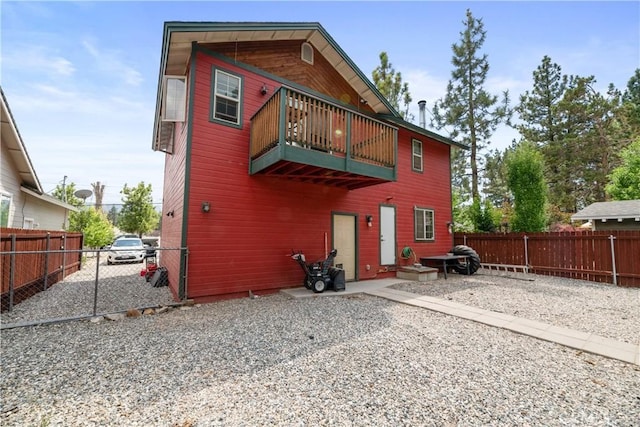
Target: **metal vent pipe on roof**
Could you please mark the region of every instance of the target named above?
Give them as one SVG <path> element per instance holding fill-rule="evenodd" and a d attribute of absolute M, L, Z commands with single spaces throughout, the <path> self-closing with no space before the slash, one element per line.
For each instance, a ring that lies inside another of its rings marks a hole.
<path fill-rule="evenodd" d="M 425 128 L 426 128 L 426 115 L 425 111 L 426 105 L 426 101 L 424 100 L 420 100 L 422 101 L 418 101 L 419 111 L 419 123 L 420 127 Z"/>

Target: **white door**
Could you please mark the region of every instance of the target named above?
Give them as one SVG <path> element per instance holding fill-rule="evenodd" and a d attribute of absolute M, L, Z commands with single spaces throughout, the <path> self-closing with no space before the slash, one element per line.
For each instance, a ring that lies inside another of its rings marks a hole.
<path fill-rule="evenodd" d="M 356 280 L 356 217 L 352 215 L 333 214 L 333 248 L 337 249 L 337 255 L 334 261 L 334 266 L 345 270 L 345 280 Z"/>
<path fill-rule="evenodd" d="M 396 265 L 396 235 L 395 212 L 395 207 L 389 206 L 380 206 L 380 261 L 381 265 Z"/>

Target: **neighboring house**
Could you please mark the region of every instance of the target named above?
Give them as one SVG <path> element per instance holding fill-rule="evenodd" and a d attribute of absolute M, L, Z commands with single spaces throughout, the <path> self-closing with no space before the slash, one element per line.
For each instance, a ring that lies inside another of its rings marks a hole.
<path fill-rule="evenodd" d="M 571 217 L 571 221 L 586 221 L 590 222 L 594 231 L 603 230 L 640 230 L 640 200 L 628 200 L 626 201 L 596 202 L 579 211 Z"/>
<path fill-rule="evenodd" d="M 166 152 L 163 197 L 162 247 L 188 247 L 188 257 L 181 259 L 175 251 L 162 252 L 161 262 L 168 270 L 170 286 L 176 297 L 203 301 L 303 285 L 303 272 L 290 256 L 292 250 L 303 250 L 308 262 L 323 258 L 333 247 L 339 251 L 334 264 L 345 269 L 347 281 L 392 277 L 397 267 L 414 261 L 401 257 L 403 247 L 411 247 L 417 257 L 444 254 L 451 249 L 453 240 L 448 226 L 452 219 L 450 153 L 452 145 L 465 146 L 404 121 L 319 23 L 233 23 L 167 22 L 164 28 L 152 149 Z"/>
<path fill-rule="evenodd" d="M 68 223 L 68 215 L 70 211 L 77 211 L 77 208 L 44 193 L 8 105 L 4 92 L 0 87 L 1 101 L 0 118 L 1 122 L 0 193 L 0 227 L 29 229 L 64 230 Z"/>

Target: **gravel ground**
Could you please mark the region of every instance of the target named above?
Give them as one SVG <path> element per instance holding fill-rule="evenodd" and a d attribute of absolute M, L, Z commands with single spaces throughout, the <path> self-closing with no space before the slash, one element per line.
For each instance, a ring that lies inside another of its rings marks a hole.
<path fill-rule="evenodd" d="M 96 258 L 89 258 L 81 270 L 70 275 L 60 282 L 20 303 L 15 305 L 11 311 L 1 313 L 0 320 L 4 324 L 39 321 L 72 317 L 91 316 L 94 312 L 94 301 L 98 301 L 95 308 L 97 314 L 124 311 L 132 308 L 156 306 L 174 303 L 172 296 L 167 287 L 153 287 L 140 274 L 141 269 L 146 268 L 144 263 L 107 265 L 103 257 L 99 267 L 97 293 L 96 292 Z"/>
<path fill-rule="evenodd" d="M 640 288 L 615 287 L 613 285 L 554 277 L 501 272 L 499 276 L 495 272 L 491 274 L 478 274 L 470 276 L 450 274 L 448 280 L 441 279 L 426 283 L 404 283 L 391 286 L 391 288 L 455 301 L 463 304 L 547 323 L 558 326 L 592 333 L 624 342 L 640 344 Z"/>
<path fill-rule="evenodd" d="M 640 418 L 640 367 L 574 350 L 562 346 L 450 316 L 365 295 L 296 299 L 277 294 L 253 299 L 238 299 L 171 310 L 163 314 L 95 323 L 85 321 L 2 331 L 2 367 L 0 373 L 0 423 L 4 426 L 264 426 L 268 425 L 413 426 L 541 425 L 550 426 L 638 426 Z M 538 293 L 527 288 L 531 283 L 511 279 L 479 277 L 451 279 L 445 283 L 395 285 L 419 293 L 439 292 L 439 296 L 466 303 L 486 290 L 486 300 L 500 300 L 490 309 L 515 310 L 527 317 L 552 311 L 547 305 L 566 299 L 579 299 L 559 305 L 557 310 L 578 321 L 600 315 L 603 319 L 588 325 L 605 325 L 612 316 L 610 310 L 598 309 L 604 300 L 624 298 L 626 309 L 634 318 L 611 327 L 621 329 L 619 340 L 638 332 L 638 291 L 586 283 L 535 276 Z M 583 314 L 584 298 L 596 307 Z M 497 282 L 502 288 L 502 294 L 492 288 Z"/>

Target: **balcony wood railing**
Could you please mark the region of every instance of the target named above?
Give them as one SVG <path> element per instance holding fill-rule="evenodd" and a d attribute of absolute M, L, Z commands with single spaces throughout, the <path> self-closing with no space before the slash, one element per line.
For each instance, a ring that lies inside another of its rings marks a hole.
<path fill-rule="evenodd" d="M 323 152 L 335 157 L 340 157 L 380 167 L 395 168 L 396 162 L 396 142 L 397 129 L 374 119 L 288 87 L 282 87 L 267 101 L 253 117 L 251 121 L 250 154 L 252 161 L 280 145 L 295 147 Z"/>

